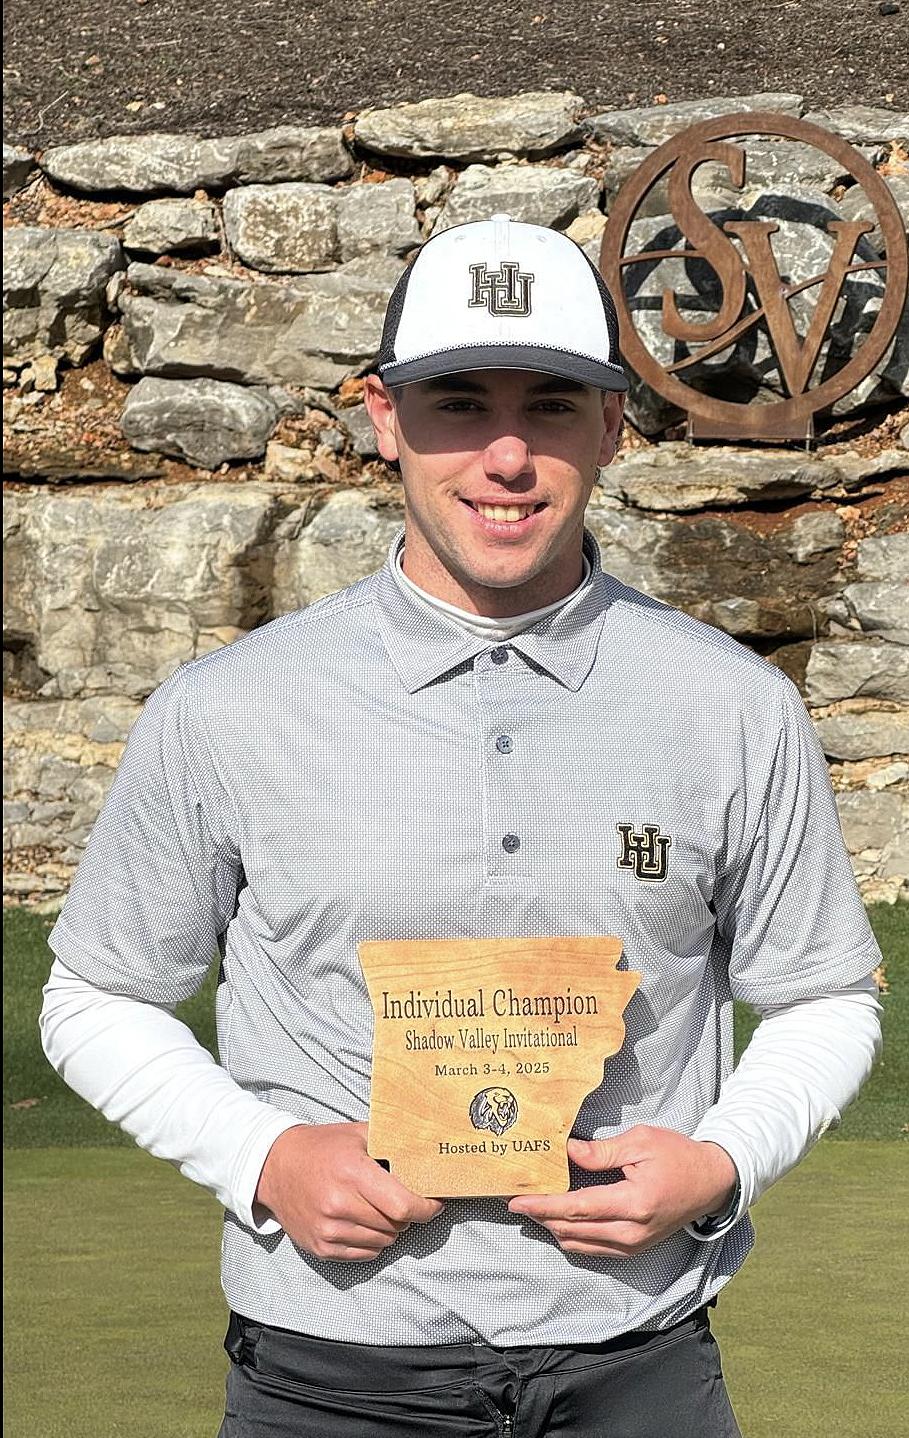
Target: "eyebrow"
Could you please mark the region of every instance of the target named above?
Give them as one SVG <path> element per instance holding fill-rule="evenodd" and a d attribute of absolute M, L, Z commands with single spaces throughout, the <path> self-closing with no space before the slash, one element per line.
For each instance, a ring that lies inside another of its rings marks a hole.
<path fill-rule="evenodd" d="M 435 378 L 426 382 L 428 389 L 435 392 L 459 393 L 473 395 L 484 395 L 488 393 L 488 387 L 476 381 L 454 375 Z M 587 387 L 574 380 L 554 376 L 532 386 L 530 392 L 533 396 L 559 393 L 580 393 Z"/>

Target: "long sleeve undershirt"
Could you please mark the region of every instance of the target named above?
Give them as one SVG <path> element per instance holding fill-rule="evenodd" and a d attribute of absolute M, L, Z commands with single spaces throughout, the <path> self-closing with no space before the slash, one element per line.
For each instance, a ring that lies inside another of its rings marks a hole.
<path fill-rule="evenodd" d="M 278 1231 L 278 1224 L 253 1204 L 264 1160 L 278 1135 L 301 1121 L 255 1098 L 238 1086 L 171 1010 L 97 988 L 56 960 L 45 988 L 40 1022 L 45 1053 L 55 1069 L 78 1094 L 123 1128 L 146 1150 L 177 1165 L 182 1173 L 213 1192 L 224 1207 L 263 1233 Z M 875 983 L 869 978 L 833 994 L 765 1010 L 760 1025 L 715 1105 L 710 1108 L 692 1136 L 719 1144 L 730 1154 L 739 1172 L 741 1195 L 735 1208 L 712 1237 L 717 1237 L 774 1182 L 797 1163 L 855 1096 L 871 1069 L 880 1045 L 879 1007 Z"/>

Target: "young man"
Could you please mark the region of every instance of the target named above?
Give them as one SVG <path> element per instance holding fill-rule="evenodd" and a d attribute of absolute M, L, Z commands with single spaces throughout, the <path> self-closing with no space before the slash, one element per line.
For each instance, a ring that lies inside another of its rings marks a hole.
<path fill-rule="evenodd" d="M 57 927 L 43 1022 L 47 1054 L 70 1083 L 147 1147 L 211 1189 L 226 1207 L 222 1281 L 233 1312 L 226 1345 L 232 1361 L 222 1438 L 535 1435 L 728 1438 L 736 1432 L 706 1309 L 742 1262 L 753 1239 L 746 1208 L 836 1120 L 869 1071 L 880 1039 L 872 971 L 879 961 L 842 842 L 823 758 L 798 694 L 782 674 L 728 638 L 610 579 L 582 520 L 598 469 L 614 457 L 624 390 L 612 300 L 581 251 L 561 235 L 499 217 L 431 239 L 396 288 L 366 400 L 383 456 L 401 467 L 406 527 L 380 573 L 180 670 L 148 701 Z M 366 1154 L 372 1016 L 356 952 L 361 940 L 617 934 L 642 982 L 626 1013 L 626 1041 L 580 1109 L 569 1144 L 571 1193 L 441 1202 L 410 1191 Z M 218 945 L 220 1068 L 170 1011 L 199 985 Z M 756 1004 L 764 1018 L 739 1068 L 730 1076 L 732 995 Z"/>

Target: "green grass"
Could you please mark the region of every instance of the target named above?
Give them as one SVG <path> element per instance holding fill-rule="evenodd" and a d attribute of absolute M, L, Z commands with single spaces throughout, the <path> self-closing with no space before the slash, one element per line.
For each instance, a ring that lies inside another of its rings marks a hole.
<path fill-rule="evenodd" d="M 806 1160 L 764 1196 L 752 1212 L 758 1239 L 754 1251 L 721 1297 L 714 1325 L 721 1347 L 728 1386 L 745 1438 L 904 1438 L 909 1399 L 905 1359 L 906 1294 L 909 1289 L 909 1169 L 903 1143 L 856 1140 L 820 1144 Z"/>
<path fill-rule="evenodd" d="M 55 1149 L 17 1151 L 7 1157 L 4 1210 L 6 1262 L 5 1267 L 4 1432 L 16 1438 L 214 1438 L 223 1408 L 225 1308 L 218 1287 L 220 1209 L 212 1198 L 169 1167 L 134 1149 Z"/>
<path fill-rule="evenodd" d="M 213 1438 L 221 1418 L 226 1360 L 220 1348 L 227 1316 L 217 1284 L 219 1217 L 217 1203 L 168 1167 L 135 1150 L 19 1150 L 8 1158 L 6 1211 L 6 1432 L 32 1438 Z M 727 1380 L 745 1438 L 903 1438 L 909 1393 L 903 1374 L 905 1295 L 909 1286 L 909 1174 L 901 1144 L 855 1141 L 820 1145 L 800 1167 L 770 1191 L 755 1209 L 758 1247 L 722 1297 L 715 1318 Z"/>
<path fill-rule="evenodd" d="M 37 1023 L 42 990 L 52 958 L 45 941 L 53 921 L 16 907 L 4 910 L 4 1061 L 4 1147 L 93 1146 L 129 1146 L 132 1141 L 74 1095 L 50 1068 L 40 1047 Z M 842 1125 L 829 1136 L 834 1139 L 898 1137 L 909 1120 L 906 1097 L 909 1092 L 909 906 L 876 905 L 868 913 L 883 951 L 889 990 L 882 998 L 884 1013 L 884 1056 L 856 1102 L 846 1113 Z M 216 973 L 213 968 L 199 994 L 178 1010 L 203 1043 L 216 1054 L 213 1007 Z M 739 1004 L 736 1011 L 736 1052 L 741 1052 L 757 1020 L 751 1012 Z"/>

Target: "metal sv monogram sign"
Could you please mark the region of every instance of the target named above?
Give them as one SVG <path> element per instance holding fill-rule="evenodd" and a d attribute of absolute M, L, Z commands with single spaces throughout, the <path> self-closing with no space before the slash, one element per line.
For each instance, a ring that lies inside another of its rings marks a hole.
<path fill-rule="evenodd" d="M 816 125 L 779 114 L 756 112 L 717 118 L 691 127 L 654 151 L 622 188 L 610 213 L 601 249 L 601 269 L 617 303 L 625 359 L 638 376 L 659 394 L 689 414 L 690 436 L 768 439 L 809 438 L 813 432 L 813 415 L 830 407 L 870 373 L 891 342 L 904 311 L 907 288 L 907 246 L 901 215 L 886 185 L 865 158 L 843 140 Z M 725 168 L 732 186 L 741 190 L 746 181 L 747 149 L 730 139 L 753 136 L 795 140 L 825 153 L 863 189 L 883 235 L 884 255 L 874 255 L 859 243 L 875 226 L 870 219 L 827 219 L 826 230 L 833 244 L 825 270 L 793 280 L 780 272 L 772 238 L 782 227 L 774 218 L 714 218 L 699 207 L 691 184 L 698 168 L 708 162 Z M 715 278 L 713 312 L 703 304 L 703 289 L 685 313 L 674 290 L 664 289 L 661 302 L 662 332 L 675 343 L 676 359 L 661 365 L 645 344 L 635 324 L 635 314 L 647 305 L 634 303 L 636 268 L 674 259 L 708 268 Z M 779 377 L 781 396 L 776 402 L 765 392 L 760 403 L 735 402 L 712 395 L 703 366 L 738 344 L 759 326 L 769 342 Z M 827 366 L 817 378 L 818 361 L 850 276 L 874 270 L 884 281 L 883 299 L 862 343 L 839 368 Z M 679 244 L 624 253 L 629 233 L 644 199 L 665 176 L 671 217 L 682 238 Z M 791 302 L 803 294 L 815 296 L 809 319 L 797 327 Z M 684 382 L 699 367 L 697 385 Z"/>

